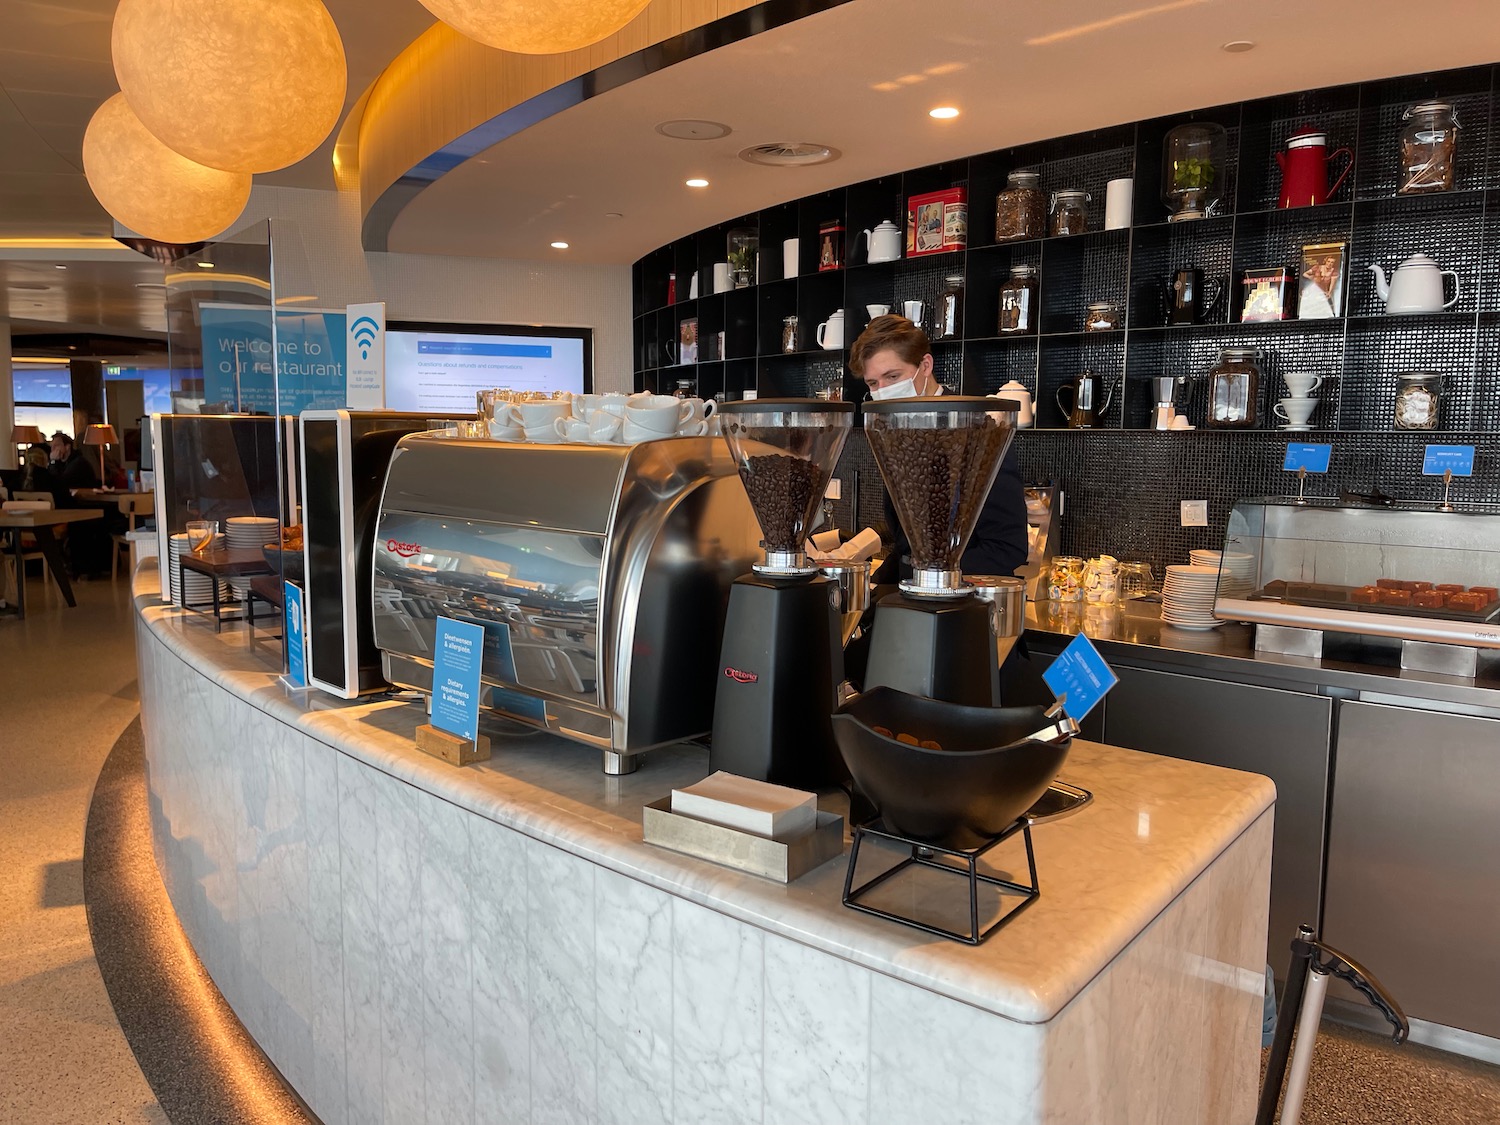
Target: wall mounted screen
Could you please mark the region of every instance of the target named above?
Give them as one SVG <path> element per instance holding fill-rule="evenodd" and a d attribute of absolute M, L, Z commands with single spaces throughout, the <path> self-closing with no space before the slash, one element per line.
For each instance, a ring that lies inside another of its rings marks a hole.
<path fill-rule="evenodd" d="M 471 414 L 475 408 L 475 390 L 506 387 L 516 390 L 591 392 L 593 384 L 591 328 L 391 322 L 386 331 L 386 409 L 429 412 L 438 415 Z"/>

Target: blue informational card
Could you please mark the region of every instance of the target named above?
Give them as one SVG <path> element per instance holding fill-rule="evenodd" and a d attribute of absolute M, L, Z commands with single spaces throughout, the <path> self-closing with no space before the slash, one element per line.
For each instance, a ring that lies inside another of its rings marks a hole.
<path fill-rule="evenodd" d="M 1065 713 L 1079 723 L 1118 682 L 1118 678 L 1087 637 L 1080 634 L 1054 660 L 1043 675 L 1044 680 L 1057 698 L 1063 701 Z"/>
<path fill-rule="evenodd" d="M 485 630 L 477 624 L 439 617 L 436 622 L 434 646 L 435 650 L 432 707 L 432 723 L 435 727 L 470 740 L 477 739 L 480 675 L 484 648 Z"/>
<path fill-rule="evenodd" d="M 302 590 L 293 582 L 284 582 L 284 634 L 288 668 L 287 680 L 296 687 L 306 687 L 306 649 Z"/>
<path fill-rule="evenodd" d="M 1303 470 L 1310 474 L 1322 474 L 1329 470 L 1332 446 L 1328 444 L 1290 443 L 1287 447 L 1283 469 L 1289 472 L 1296 472 Z"/>
<path fill-rule="evenodd" d="M 1475 447 L 1471 445 L 1438 445 L 1430 444 L 1425 447 L 1423 474 L 1441 476 L 1450 470 L 1454 476 L 1466 477 L 1473 475 L 1475 456 Z"/>

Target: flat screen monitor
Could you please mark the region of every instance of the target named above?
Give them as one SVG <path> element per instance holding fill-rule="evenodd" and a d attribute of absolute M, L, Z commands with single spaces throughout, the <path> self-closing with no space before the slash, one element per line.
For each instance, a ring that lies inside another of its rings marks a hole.
<path fill-rule="evenodd" d="M 592 328 L 391 322 L 386 329 L 386 406 L 388 410 L 425 412 L 445 416 L 472 416 L 476 391 L 498 387 L 549 392 L 590 393 L 593 385 Z"/>

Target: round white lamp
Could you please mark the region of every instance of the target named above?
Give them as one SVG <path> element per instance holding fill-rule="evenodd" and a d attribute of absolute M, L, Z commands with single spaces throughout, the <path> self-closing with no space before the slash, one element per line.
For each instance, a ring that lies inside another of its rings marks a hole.
<path fill-rule="evenodd" d="M 525 54 L 553 54 L 585 47 L 623 28 L 645 8 L 650 0 L 420 0 L 433 14 L 462 34 L 494 48 Z"/>
<path fill-rule="evenodd" d="M 203 167 L 174 152 L 150 133 L 132 111 L 123 94 L 115 94 L 96 111 L 84 135 L 83 156 L 86 178 L 99 201 L 116 220 L 142 235 L 161 242 L 188 243 L 203 240 L 225 231 L 240 215 L 248 199 L 252 176 Z"/>
<path fill-rule="evenodd" d="M 236 172 L 263 173 L 293 164 L 316 150 L 337 123 L 343 109 L 347 78 L 344 49 L 335 24 L 321 0 L 256 0 L 252 3 L 221 0 L 120 0 L 111 33 L 114 67 L 122 91 L 146 128 L 173 150 L 204 166 Z"/>

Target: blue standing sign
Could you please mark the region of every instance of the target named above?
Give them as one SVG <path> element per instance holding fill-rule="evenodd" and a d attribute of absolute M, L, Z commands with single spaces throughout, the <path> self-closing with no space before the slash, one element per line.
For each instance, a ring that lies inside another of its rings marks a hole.
<path fill-rule="evenodd" d="M 306 673 L 306 645 L 304 625 L 303 596 L 301 588 L 293 582 L 284 582 L 284 638 L 288 668 L 287 677 L 290 683 L 299 688 L 307 686 Z"/>
<path fill-rule="evenodd" d="M 440 617 L 436 620 L 432 712 L 433 726 L 471 741 L 477 739 L 481 667 L 484 648 L 485 630 L 477 624 Z"/>
<path fill-rule="evenodd" d="M 1057 698 L 1062 701 L 1067 715 L 1080 722 L 1118 682 L 1118 678 L 1086 636 L 1079 634 L 1054 660 L 1043 675 L 1044 680 Z"/>
<path fill-rule="evenodd" d="M 1329 470 L 1332 446 L 1328 444 L 1290 443 L 1287 447 L 1283 468 L 1289 472 L 1305 471 L 1310 474 L 1322 474 Z"/>
<path fill-rule="evenodd" d="M 1475 457 L 1475 447 L 1471 445 L 1442 445 L 1430 444 L 1425 447 L 1423 474 L 1428 475 L 1442 476 L 1450 470 L 1455 477 L 1473 476 Z"/>

